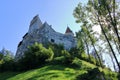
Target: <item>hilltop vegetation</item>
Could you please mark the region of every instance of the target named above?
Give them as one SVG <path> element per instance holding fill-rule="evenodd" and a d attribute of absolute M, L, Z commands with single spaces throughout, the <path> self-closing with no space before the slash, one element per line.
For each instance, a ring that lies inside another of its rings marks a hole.
<path fill-rule="evenodd" d="M 15 79 L 24 80 L 57 80 L 55 79 L 62 80 L 60 79 L 65 80 L 101 80 L 102 78 L 106 78 L 106 80 L 110 79 L 114 80 L 118 80 L 118 74 L 114 72 L 113 72 L 109 69 L 104 67 L 104 69 L 101 67 L 100 66 L 99 62 L 98 62 L 91 56 L 92 59 L 90 61 L 88 57 L 85 53 L 79 53 L 79 49 L 77 48 L 71 49 L 70 52 L 69 52 L 65 50 L 64 49 L 62 45 L 50 44 L 48 44 L 46 48 L 42 46 L 42 44 L 35 43 L 35 44 L 29 47 L 28 49 L 29 50 L 25 52 L 24 57 L 20 57 L 22 58 L 16 62 L 13 62 L 15 61 L 10 59 L 10 60 L 5 62 L 5 60 L 0 66 L 0 71 L 2 71 L 2 73 L 0 73 L 0 80 L 17 80 Z M 59 50 L 59 54 L 58 52 Z M 12 64 L 11 62 L 12 60 Z M 9 69 L 8 67 L 9 65 Z M 77 53 L 74 53 L 75 52 Z"/>
<path fill-rule="evenodd" d="M 80 60 L 78 60 L 80 64 L 79 67 L 68 66 L 62 65 L 46 65 L 42 67 L 37 69 L 34 69 L 27 71 L 19 73 L 21 72 L 8 72 L 0 73 L 0 80 L 17 80 L 15 79 L 22 80 L 57 80 L 55 79 L 60 80 L 85 80 L 83 79 L 88 80 L 101 80 L 101 76 L 100 78 L 96 69 L 95 71 L 95 68 L 96 66 L 87 62 Z M 118 80 L 117 77 L 117 73 L 112 72 L 107 69 L 104 69 L 106 80 L 110 80 L 108 79 L 114 80 Z M 89 70 L 93 71 L 91 72 L 93 73 L 89 73 Z M 99 77 L 96 77 L 97 76 Z"/>

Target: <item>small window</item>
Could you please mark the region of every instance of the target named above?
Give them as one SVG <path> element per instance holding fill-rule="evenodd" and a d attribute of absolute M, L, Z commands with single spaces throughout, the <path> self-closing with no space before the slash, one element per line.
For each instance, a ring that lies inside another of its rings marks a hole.
<path fill-rule="evenodd" d="M 22 43 L 23 41 L 20 41 L 18 45 L 18 48 Z"/>
<path fill-rule="evenodd" d="M 52 40 L 50 41 L 54 43 L 56 41 L 54 39 L 50 39 Z"/>

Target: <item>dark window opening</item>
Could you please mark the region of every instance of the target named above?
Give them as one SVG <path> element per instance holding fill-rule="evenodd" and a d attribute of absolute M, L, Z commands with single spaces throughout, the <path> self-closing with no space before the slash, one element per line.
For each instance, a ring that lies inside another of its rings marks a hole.
<path fill-rule="evenodd" d="M 18 48 L 22 43 L 22 41 L 20 41 L 18 45 Z"/>
<path fill-rule="evenodd" d="M 50 39 L 52 40 L 50 41 L 54 43 L 56 41 L 54 39 Z"/>
<path fill-rule="evenodd" d="M 24 38 L 29 34 L 27 33 L 22 37 Z"/>

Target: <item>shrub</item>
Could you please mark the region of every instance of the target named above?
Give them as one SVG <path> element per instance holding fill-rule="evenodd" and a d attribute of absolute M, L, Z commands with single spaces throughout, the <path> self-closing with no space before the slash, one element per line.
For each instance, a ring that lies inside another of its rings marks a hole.
<path fill-rule="evenodd" d="M 78 75 L 77 80 L 102 80 L 101 74 L 102 74 L 98 68 L 93 68 L 95 69 L 91 69 L 87 71 L 88 72 L 81 75 Z"/>
<path fill-rule="evenodd" d="M 73 58 L 69 57 L 62 56 L 54 58 L 54 61 L 53 59 L 52 64 L 56 64 L 54 65 L 58 64 L 62 65 L 69 66 L 72 64 Z"/>
<path fill-rule="evenodd" d="M 61 51 L 61 56 L 69 57 L 70 55 L 70 53 L 68 51 L 64 50 Z"/>
<path fill-rule="evenodd" d="M 97 64 L 96 59 L 92 56 L 90 56 L 90 58 L 89 62 L 96 65 Z"/>
<path fill-rule="evenodd" d="M 63 49 L 64 51 L 64 46 L 61 44 L 57 45 L 59 44 L 55 44 L 49 43 L 45 45 L 47 49 L 48 48 L 51 48 L 52 49 L 54 53 L 54 57 L 60 57 L 62 52 Z"/>
<path fill-rule="evenodd" d="M 61 53 L 60 57 L 58 57 L 54 58 L 53 62 L 51 63 L 56 64 L 69 65 L 72 63 L 73 59 L 68 51 L 64 50 L 62 50 Z"/>
<path fill-rule="evenodd" d="M 0 72 L 9 71 L 13 71 L 15 69 L 14 65 L 14 61 L 12 60 L 7 61 L 3 62 L 0 66 Z"/>
<path fill-rule="evenodd" d="M 88 59 L 88 55 L 84 53 L 82 53 L 78 56 L 78 58 L 86 61 L 90 61 Z"/>
<path fill-rule="evenodd" d="M 76 56 L 76 59 L 75 57 L 72 63 L 73 68 L 74 67 L 78 67 L 81 68 L 82 62 L 81 60 L 80 62 L 80 58 L 79 60 Z"/>
<path fill-rule="evenodd" d="M 81 54 L 79 49 L 76 47 L 72 47 L 74 48 L 71 48 L 69 52 L 72 56 L 77 57 L 81 55 L 79 54 Z"/>
<path fill-rule="evenodd" d="M 3 58 L 3 54 L 1 52 L 0 54 L 0 60 L 4 59 Z"/>
<path fill-rule="evenodd" d="M 11 52 L 7 50 L 3 49 L 5 51 L 1 51 L 0 54 L 0 72 L 9 71 L 13 70 L 14 68 L 14 64 L 13 66 L 14 62 L 14 58 Z"/>
<path fill-rule="evenodd" d="M 46 48 L 42 46 L 42 44 L 35 43 L 34 45 L 28 47 L 28 50 L 25 52 L 23 57 L 18 61 L 18 65 L 22 70 L 26 70 L 41 66 L 42 65 L 49 61 L 51 61 L 53 58 L 54 53 L 53 52 L 51 48 L 47 49 Z"/>

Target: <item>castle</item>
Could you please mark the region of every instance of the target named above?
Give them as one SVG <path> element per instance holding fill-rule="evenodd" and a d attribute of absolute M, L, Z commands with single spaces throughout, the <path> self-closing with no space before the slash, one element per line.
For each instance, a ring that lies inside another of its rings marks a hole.
<path fill-rule="evenodd" d="M 66 50 L 70 50 L 69 49 L 76 46 L 76 38 L 75 40 L 73 32 L 69 29 L 71 28 L 67 27 L 65 34 L 64 34 L 57 32 L 53 29 L 52 29 L 51 25 L 49 25 L 46 21 L 43 25 L 38 15 L 36 15 L 32 20 L 30 24 L 28 32 L 23 36 L 23 40 L 20 42 L 19 42 L 16 54 L 16 56 L 14 57 L 18 58 L 22 56 L 27 49 L 27 47 L 35 43 L 36 42 L 40 43 L 44 43 L 49 42 L 57 44 L 62 44 Z"/>

